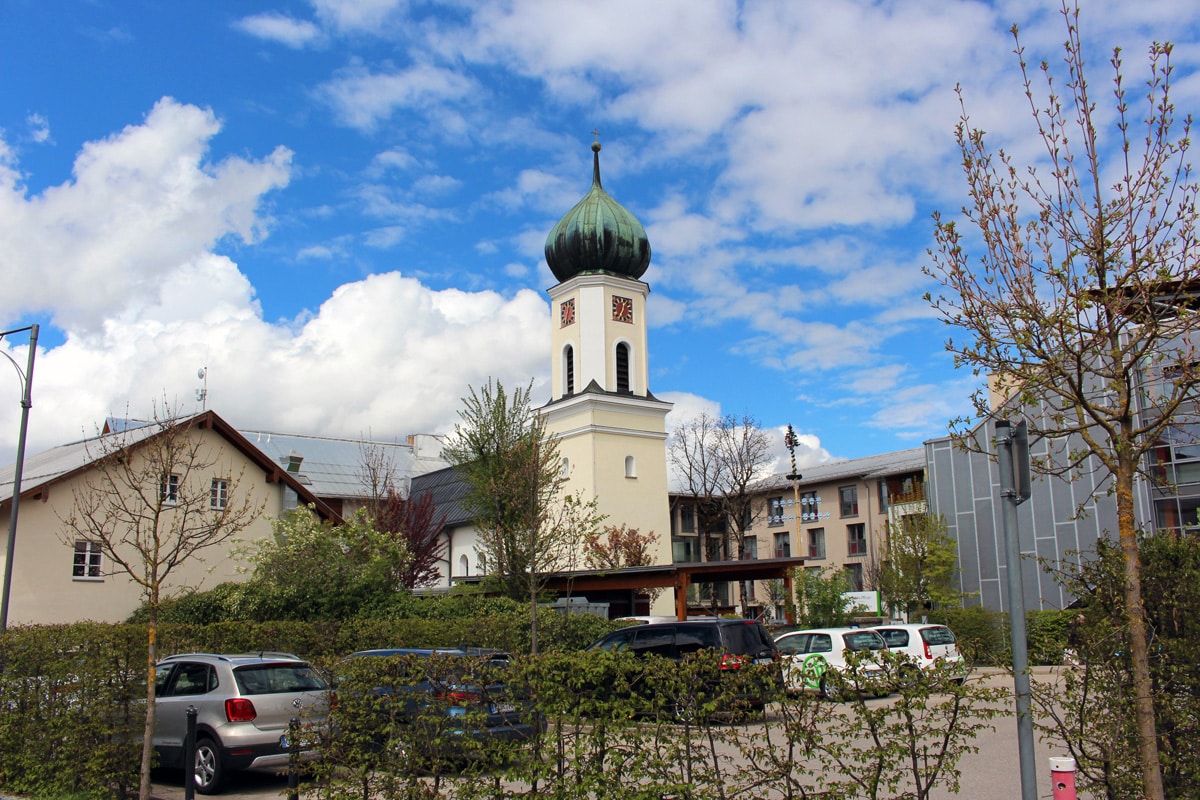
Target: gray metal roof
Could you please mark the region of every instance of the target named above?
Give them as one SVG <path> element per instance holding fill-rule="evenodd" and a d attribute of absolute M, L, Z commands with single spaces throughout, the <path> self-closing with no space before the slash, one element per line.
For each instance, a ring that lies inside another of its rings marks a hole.
<path fill-rule="evenodd" d="M 364 452 L 367 447 L 375 448 L 391 463 L 398 490 L 406 490 L 411 478 L 447 466 L 440 456 L 442 444 L 439 438 L 428 434 L 410 436 L 405 443 L 372 441 L 357 439 L 288 434 L 265 431 L 239 430 L 244 437 L 276 463 L 286 466 L 293 455 L 301 457 L 298 471 L 292 472 L 314 495 L 324 498 L 363 498 L 369 493 L 364 476 Z"/>
<path fill-rule="evenodd" d="M 40 488 L 82 471 L 109 452 L 119 449 L 135 448 L 144 441 L 162 433 L 162 425 L 155 424 L 112 425 L 110 419 L 109 433 L 58 446 L 26 457 L 23 466 L 21 485 L 22 497 L 36 493 Z M 261 448 L 255 447 L 213 411 L 209 410 L 171 421 L 172 425 L 193 424 L 214 430 L 248 458 L 265 469 L 269 480 L 280 480 L 296 491 L 301 502 L 316 504 L 319 515 L 328 519 L 336 519 L 338 514 L 293 475 L 288 473 L 278 462 L 273 462 Z M 0 467 L 0 502 L 6 503 L 12 499 L 16 464 Z"/>
<path fill-rule="evenodd" d="M 83 468 L 101 457 L 112 444 L 119 442 L 127 446 L 141 441 L 158 431 L 154 426 L 141 426 L 109 434 L 85 439 L 55 447 L 26 457 L 24 461 L 21 482 L 22 496 L 26 492 L 51 482 L 67 474 Z M 15 463 L 0 468 L 0 499 L 11 499 L 15 472 Z"/>
<path fill-rule="evenodd" d="M 464 502 L 470 488 L 455 467 L 446 468 L 414 477 L 411 483 L 410 496 L 415 498 L 425 493 L 430 493 L 438 516 L 445 515 L 445 527 L 451 528 L 472 523 L 473 519 Z"/>
<path fill-rule="evenodd" d="M 798 486 L 817 485 L 839 480 L 852 479 L 871 480 L 924 470 L 926 466 L 924 448 L 920 447 L 906 450 L 835 462 L 799 469 L 802 476 Z M 788 471 L 770 476 L 754 486 L 752 491 L 766 491 L 779 488 L 791 488 L 791 481 L 787 479 Z"/>

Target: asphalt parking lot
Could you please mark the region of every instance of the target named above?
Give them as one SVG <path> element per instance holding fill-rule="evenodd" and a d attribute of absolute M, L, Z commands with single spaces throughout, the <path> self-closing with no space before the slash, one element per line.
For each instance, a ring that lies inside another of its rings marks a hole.
<path fill-rule="evenodd" d="M 996 730 L 985 732 L 976 741 L 980 752 L 965 755 L 960 763 L 961 783 L 958 793 L 935 790 L 930 800 L 945 800 L 949 798 L 969 798 L 973 800 L 1012 800 L 1021 796 L 1016 719 L 1010 716 L 996 720 Z M 257 773 L 240 773 L 231 776 L 229 788 L 220 796 L 229 800 L 263 800 L 282 797 L 287 788 L 287 777 Z M 156 800 L 184 800 L 183 772 L 175 770 L 156 771 L 153 793 Z M 1052 792 L 1048 763 L 1052 756 L 1065 754 L 1055 750 L 1049 743 L 1039 741 L 1034 744 L 1039 798 L 1051 798 Z M 976 671 L 974 677 L 991 685 L 1012 689 L 1011 678 L 996 670 Z M 1034 672 L 1034 680 L 1054 680 L 1052 668 L 1037 668 Z"/>

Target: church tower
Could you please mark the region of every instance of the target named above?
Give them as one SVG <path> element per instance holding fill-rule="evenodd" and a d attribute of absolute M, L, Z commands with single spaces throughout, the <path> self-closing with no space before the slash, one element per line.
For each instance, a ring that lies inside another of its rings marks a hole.
<path fill-rule="evenodd" d="M 552 307 L 552 392 L 550 402 L 541 409 L 549 434 L 556 436 L 571 486 L 581 490 L 584 499 L 597 498 L 600 511 L 608 516 L 605 525 L 622 525 L 658 535 L 654 564 L 671 564 L 671 539 L 667 475 L 665 418 L 672 405 L 654 397 L 649 390 L 646 302 L 651 288 L 640 279 L 650 264 L 651 250 L 644 228 L 635 217 L 606 193 L 600 182 L 599 142 L 595 142 L 592 189 L 550 230 L 545 247 L 545 258 L 559 284 L 549 289 Z"/>

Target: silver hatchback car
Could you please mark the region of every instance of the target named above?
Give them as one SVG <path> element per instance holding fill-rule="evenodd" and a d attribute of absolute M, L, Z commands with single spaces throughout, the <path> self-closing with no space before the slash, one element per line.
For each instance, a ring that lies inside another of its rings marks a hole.
<path fill-rule="evenodd" d="M 184 746 L 189 706 L 197 708 L 195 774 L 196 790 L 203 794 L 220 793 L 231 770 L 281 768 L 287 766 L 294 743 L 287 740 L 290 721 L 296 717 L 303 725 L 320 724 L 328 715 L 330 700 L 329 684 L 305 661 L 286 653 L 262 652 L 250 654 L 185 654 L 168 657 L 157 664 L 156 724 L 153 742 L 163 766 L 184 768 Z"/>

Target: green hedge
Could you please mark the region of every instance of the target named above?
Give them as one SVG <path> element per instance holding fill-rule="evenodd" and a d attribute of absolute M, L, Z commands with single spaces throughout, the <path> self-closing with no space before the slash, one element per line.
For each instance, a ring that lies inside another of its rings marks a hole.
<path fill-rule="evenodd" d="M 927 613 L 928 621 L 945 624 L 955 632 L 964 655 L 977 665 L 994 666 L 1011 665 L 1011 637 L 1008 614 L 979 607 L 943 609 Z M 1026 612 L 1026 638 L 1030 666 L 1062 664 L 1067 642 L 1069 622 L 1077 612 L 1065 610 L 1040 610 Z"/>

